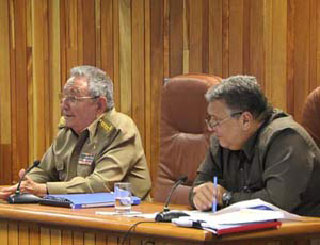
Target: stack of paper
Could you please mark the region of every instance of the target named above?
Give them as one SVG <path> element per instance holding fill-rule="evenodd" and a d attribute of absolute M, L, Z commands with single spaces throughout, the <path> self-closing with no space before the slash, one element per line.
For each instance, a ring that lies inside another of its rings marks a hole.
<path fill-rule="evenodd" d="M 282 222 L 295 221 L 301 220 L 301 216 L 292 214 L 278 208 L 267 202 L 255 198 L 254 200 L 244 201 L 236 203 L 226 208 L 214 213 L 193 211 L 188 213 L 191 216 L 177 218 L 172 220 L 173 223 L 179 226 L 201 228 L 212 232 L 219 235 L 222 234 L 260 229 L 275 228 L 279 227 Z"/>

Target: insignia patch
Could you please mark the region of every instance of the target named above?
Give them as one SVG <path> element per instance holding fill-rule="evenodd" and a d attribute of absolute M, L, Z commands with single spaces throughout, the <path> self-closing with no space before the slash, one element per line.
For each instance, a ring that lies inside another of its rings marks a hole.
<path fill-rule="evenodd" d="M 85 165 L 92 165 L 94 158 L 94 154 L 88 153 L 81 153 L 79 157 L 79 159 L 78 164 Z"/>
<path fill-rule="evenodd" d="M 62 116 L 59 121 L 59 123 L 58 127 L 61 128 L 65 127 L 66 121 L 65 123 L 65 118 Z"/>
<path fill-rule="evenodd" d="M 100 120 L 100 124 L 102 128 L 106 130 L 108 132 L 112 129 L 112 125 L 111 125 L 106 122 L 102 120 Z"/>

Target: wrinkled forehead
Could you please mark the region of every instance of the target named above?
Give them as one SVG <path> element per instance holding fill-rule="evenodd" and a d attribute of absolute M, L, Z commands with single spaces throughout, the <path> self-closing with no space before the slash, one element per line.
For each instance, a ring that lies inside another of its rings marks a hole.
<path fill-rule="evenodd" d="M 73 95 L 86 95 L 88 92 L 86 79 L 83 77 L 70 77 L 67 81 L 65 85 L 63 90 L 64 94 Z"/>

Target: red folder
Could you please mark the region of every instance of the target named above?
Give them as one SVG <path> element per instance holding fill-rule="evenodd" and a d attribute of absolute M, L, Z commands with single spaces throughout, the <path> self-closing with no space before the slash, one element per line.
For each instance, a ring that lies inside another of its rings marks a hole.
<path fill-rule="evenodd" d="M 282 223 L 280 222 L 275 221 L 273 222 L 267 222 L 259 223 L 247 224 L 233 227 L 223 228 L 216 230 L 216 234 L 219 235 L 234 233 L 250 231 L 267 229 L 278 228 L 280 227 Z"/>

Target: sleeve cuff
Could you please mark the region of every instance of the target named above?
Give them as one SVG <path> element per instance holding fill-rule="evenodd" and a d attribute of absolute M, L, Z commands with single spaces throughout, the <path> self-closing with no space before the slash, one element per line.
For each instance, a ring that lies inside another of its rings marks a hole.
<path fill-rule="evenodd" d="M 65 183 L 61 182 L 47 182 L 47 190 L 48 194 L 67 194 L 67 189 L 65 185 Z"/>

